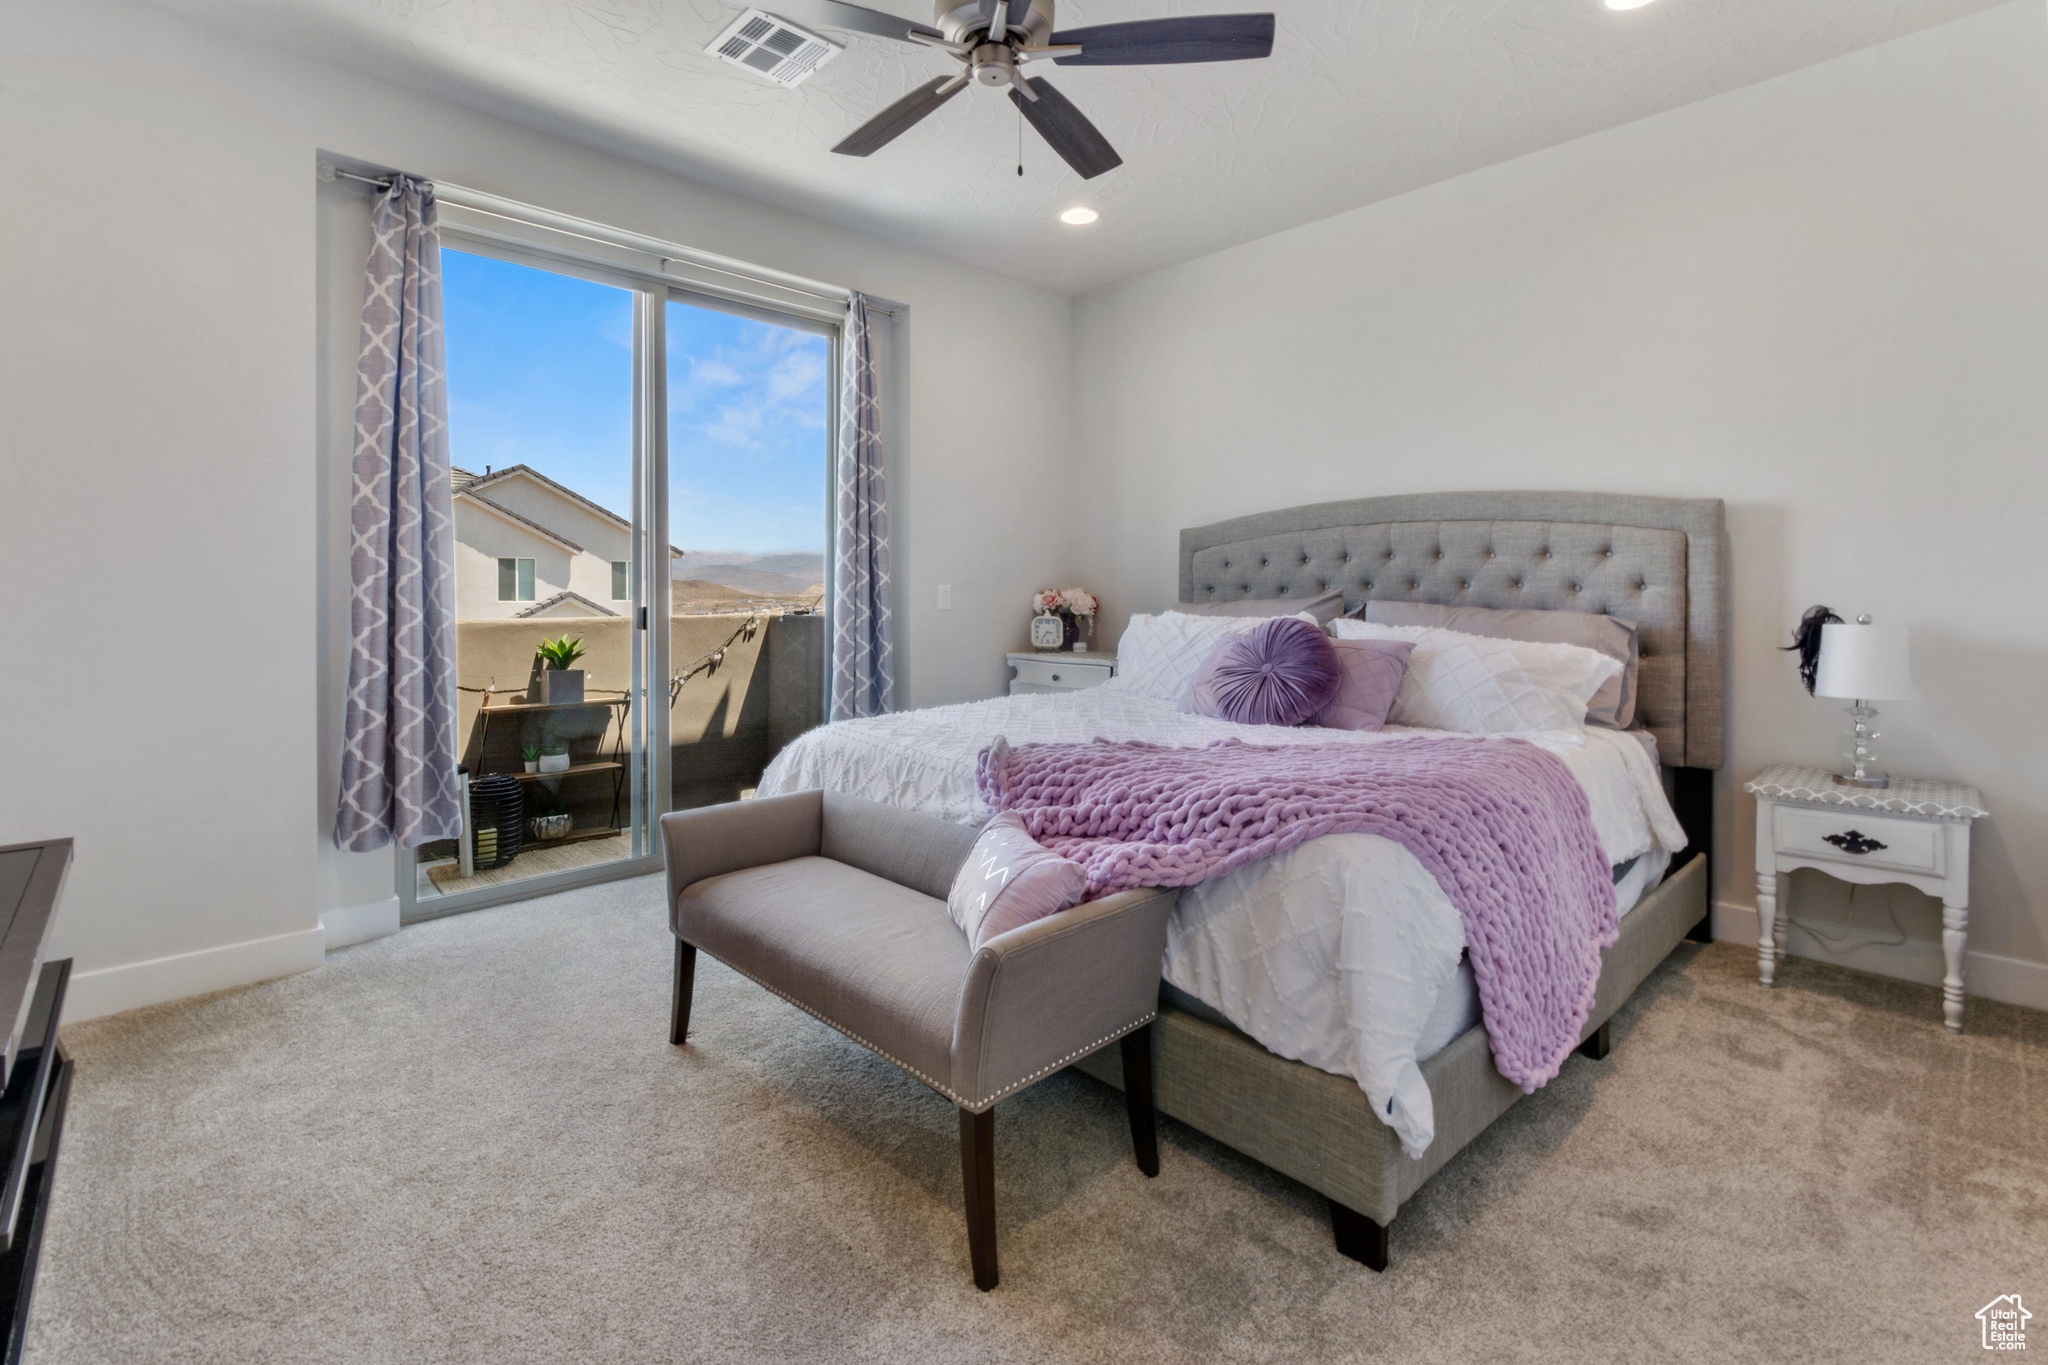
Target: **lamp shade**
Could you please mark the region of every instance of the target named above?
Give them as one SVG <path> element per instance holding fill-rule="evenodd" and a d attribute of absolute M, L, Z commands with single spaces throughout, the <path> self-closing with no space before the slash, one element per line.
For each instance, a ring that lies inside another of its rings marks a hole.
<path fill-rule="evenodd" d="M 1819 697 L 1868 700 L 1905 700 L 1915 696 L 1909 661 L 1907 628 L 1900 626 L 1831 623 L 1824 626 L 1813 692 Z"/>

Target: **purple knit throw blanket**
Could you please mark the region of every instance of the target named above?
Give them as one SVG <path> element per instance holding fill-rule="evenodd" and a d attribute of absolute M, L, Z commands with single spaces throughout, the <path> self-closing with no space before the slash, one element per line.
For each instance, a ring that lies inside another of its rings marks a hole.
<path fill-rule="evenodd" d="M 1324 834 L 1364 831 L 1400 842 L 1432 874 L 1461 914 L 1493 1056 L 1500 1073 L 1529 1093 L 1553 1078 L 1576 1045 L 1592 1005 L 1604 948 L 1617 940 L 1618 924 L 1610 867 L 1594 831 L 1587 797 L 1561 759 L 1521 740 L 1414 737 L 1369 744 L 1254 746 L 1229 738 L 1195 750 L 1127 741 L 1009 746 L 1002 738 L 978 757 L 980 795 L 996 812 L 1015 811 L 1038 842 L 1085 867 L 1090 899 L 1133 887 L 1194 885 Z"/>

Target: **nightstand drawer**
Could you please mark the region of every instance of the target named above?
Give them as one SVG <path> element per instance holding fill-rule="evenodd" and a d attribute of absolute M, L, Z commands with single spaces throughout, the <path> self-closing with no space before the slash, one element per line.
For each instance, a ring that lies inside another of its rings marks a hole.
<path fill-rule="evenodd" d="M 1063 660 L 1054 655 L 1044 658 L 1014 658 L 1011 662 L 1016 671 L 1015 683 L 1056 690 L 1081 689 L 1097 686 L 1109 680 L 1113 674 L 1113 666 L 1081 660 Z"/>
<path fill-rule="evenodd" d="M 1895 818 L 1855 809 L 1827 810 L 1780 806 L 1774 811 L 1777 850 L 1783 854 L 1939 876 L 1945 876 L 1945 827 L 1936 822 Z"/>

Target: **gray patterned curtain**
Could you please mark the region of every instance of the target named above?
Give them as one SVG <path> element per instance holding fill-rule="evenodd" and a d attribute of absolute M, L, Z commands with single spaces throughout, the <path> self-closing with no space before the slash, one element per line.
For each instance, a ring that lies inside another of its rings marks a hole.
<path fill-rule="evenodd" d="M 408 847 L 462 833 L 455 742 L 452 518 L 441 322 L 441 276 L 433 187 L 399 176 L 375 205 L 361 329 L 352 496 L 352 638 L 335 840 L 342 849 L 368 852 L 393 842 Z"/>
<path fill-rule="evenodd" d="M 858 293 L 851 296 L 842 341 L 841 405 L 836 483 L 834 614 L 831 667 L 831 716 L 832 720 L 878 715 L 894 709 L 891 605 L 891 558 L 876 379 L 867 299 Z"/>

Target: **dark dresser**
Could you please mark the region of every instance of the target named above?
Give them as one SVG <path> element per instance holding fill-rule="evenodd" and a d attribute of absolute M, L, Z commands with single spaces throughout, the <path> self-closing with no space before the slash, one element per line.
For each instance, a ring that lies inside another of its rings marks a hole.
<path fill-rule="evenodd" d="M 44 947 L 73 851 L 71 839 L 0 847 L 0 1018 L 10 1025 L 0 1069 L 0 1320 L 7 1332 L 0 1362 L 14 1365 L 22 1350 L 38 1253 L 44 1229 L 72 1067 L 58 1045 L 58 1029 L 72 960 L 44 961 Z"/>

